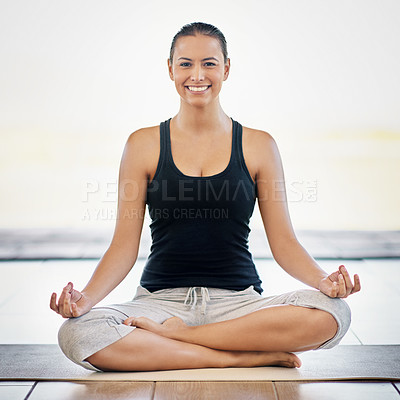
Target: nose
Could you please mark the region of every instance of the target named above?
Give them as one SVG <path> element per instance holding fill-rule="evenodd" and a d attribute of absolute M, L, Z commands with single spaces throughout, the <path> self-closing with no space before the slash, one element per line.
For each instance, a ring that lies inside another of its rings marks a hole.
<path fill-rule="evenodd" d="M 204 80 L 204 72 L 201 66 L 202 65 L 195 65 L 192 70 L 191 81 L 195 82 L 196 81 L 200 81 Z"/>

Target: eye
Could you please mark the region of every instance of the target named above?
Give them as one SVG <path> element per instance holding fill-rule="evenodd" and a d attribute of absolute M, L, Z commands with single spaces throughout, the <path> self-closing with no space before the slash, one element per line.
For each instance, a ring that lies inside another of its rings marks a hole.
<path fill-rule="evenodd" d="M 180 66 L 185 67 L 191 64 L 188 62 L 184 62 L 180 64 Z"/>
<path fill-rule="evenodd" d="M 215 66 L 215 63 L 211 62 L 206 62 L 205 64 L 208 66 Z"/>

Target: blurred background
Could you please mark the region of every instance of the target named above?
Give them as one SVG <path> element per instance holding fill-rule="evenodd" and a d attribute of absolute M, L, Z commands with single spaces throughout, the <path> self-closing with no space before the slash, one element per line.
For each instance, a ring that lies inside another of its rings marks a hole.
<path fill-rule="evenodd" d="M 218 1 L 204 0 L 199 3 L 171 0 L 130 1 L 76 0 L 66 2 L 50 0 L 2 2 L 0 17 L 1 84 L 0 209 L 0 227 L 18 229 L 73 229 L 112 230 L 115 222 L 118 168 L 125 142 L 130 133 L 141 127 L 156 125 L 176 114 L 179 108 L 179 97 L 167 71 L 167 60 L 173 35 L 186 23 L 200 21 L 216 25 L 226 36 L 232 71 L 220 94 L 221 103 L 226 113 L 243 125 L 268 131 L 278 143 L 284 166 L 290 211 L 295 230 L 396 230 L 400 228 L 400 52 L 400 3 L 395 0 L 358 0 Z M 251 223 L 256 228 L 262 227 L 257 206 Z"/>

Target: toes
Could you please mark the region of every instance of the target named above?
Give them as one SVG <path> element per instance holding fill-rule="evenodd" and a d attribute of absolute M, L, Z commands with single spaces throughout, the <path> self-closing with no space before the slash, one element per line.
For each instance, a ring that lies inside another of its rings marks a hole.
<path fill-rule="evenodd" d="M 148 318 L 144 317 L 132 317 L 127 319 L 130 323 L 130 325 L 135 326 L 139 328 L 154 332 L 158 332 L 161 328 L 160 324 Z"/>
<path fill-rule="evenodd" d="M 294 354 L 290 353 L 287 353 L 282 356 L 281 354 L 280 357 L 280 365 L 283 366 L 290 368 L 300 368 L 302 364 L 301 360 Z"/>
<path fill-rule="evenodd" d="M 134 326 L 135 319 L 134 317 L 131 317 L 127 318 L 127 319 L 123 321 L 123 324 L 130 326 Z"/>
<path fill-rule="evenodd" d="M 295 355 L 295 359 L 294 361 L 295 367 L 300 368 L 302 364 L 301 360 Z"/>
<path fill-rule="evenodd" d="M 129 317 L 123 322 L 125 325 L 132 326 L 141 327 L 139 328 L 144 328 L 146 324 L 146 322 L 144 319 L 144 317 Z"/>
<path fill-rule="evenodd" d="M 133 321 L 134 325 L 139 328 L 147 329 L 149 324 L 147 318 L 143 317 L 136 317 L 138 318 L 134 318 Z"/>

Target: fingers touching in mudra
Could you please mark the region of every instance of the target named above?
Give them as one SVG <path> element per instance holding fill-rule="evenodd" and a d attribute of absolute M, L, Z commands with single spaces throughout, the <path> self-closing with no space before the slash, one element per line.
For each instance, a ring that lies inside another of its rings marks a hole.
<path fill-rule="evenodd" d="M 50 308 L 57 313 L 66 318 L 78 317 L 86 313 L 91 309 L 93 305 L 90 299 L 83 293 L 75 289 L 70 281 L 63 289 L 57 303 L 57 293 L 52 293 L 50 301 Z M 359 292 L 361 288 L 360 279 L 356 273 L 354 276 L 354 283 L 344 265 L 340 265 L 338 270 L 322 279 L 319 283 L 319 290 L 323 293 L 330 297 L 336 298 L 345 298 L 352 294 Z M 169 319 L 162 324 L 160 324 L 143 317 L 130 317 L 124 321 L 124 324 L 139 327 L 159 333 L 181 328 L 185 326 L 184 322 L 178 318 L 174 317 Z"/>
<path fill-rule="evenodd" d="M 330 297 L 336 297 L 345 298 L 354 293 L 358 292 L 361 288 L 360 279 L 356 273 L 354 276 L 354 284 L 347 270 L 344 265 L 340 265 L 338 270 L 334 272 L 328 276 L 322 279 L 319 284 L 319 290 Z"/>
<path fill-rule="evenodd" d="M 85 295 L 74 288 L 72 282 L 70 282 L 64 287 L 57 303 L 57 293 L 52 293 L 50 301 L 50 307 L 51 309 L 65 318 L 77 317 L 85 313 L 90 310 L 91 306 L 89 299 Z"/>

